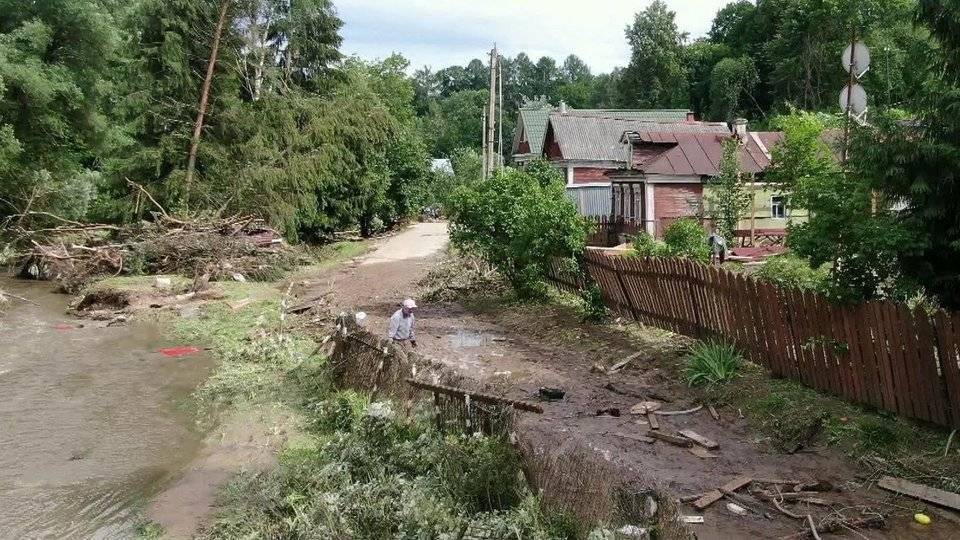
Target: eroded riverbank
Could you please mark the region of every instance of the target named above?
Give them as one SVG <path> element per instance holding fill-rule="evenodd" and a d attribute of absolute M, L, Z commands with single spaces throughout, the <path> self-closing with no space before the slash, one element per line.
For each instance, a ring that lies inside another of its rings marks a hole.
<path fill-rule="evenodd" d="M 196 429 L 194 409 L 187 403 L 196 386 L 207 378 L 214 362 L 203 353 L 180 358 L 167 358 L 156 350 L 173 344 L 156 323 L 140 320 L 127 325 L 106 327 L 106 323 L 80 320 L 64 314 L 71 297 L 52 293 L 52 284 L 2 280 L 0 287 L 36 303 L 13 301 L 0 316 L 0 520 L 2 537 L 111 538 L 133 535 L 142 505 L 198 455 L 204 435 Z"/>

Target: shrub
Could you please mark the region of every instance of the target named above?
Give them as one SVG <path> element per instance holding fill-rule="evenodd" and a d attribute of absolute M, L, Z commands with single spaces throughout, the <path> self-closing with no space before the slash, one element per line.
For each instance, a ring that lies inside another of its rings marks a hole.
<path fill-rule="evenodd" d="M 633 239 L 633 248 L 636 256 L 643 257 L 650 257 L 663 256 L 667 254 L 667 246 L 662 242 L 654 239 L 650 234 L 645 231 L 640 231 Z"/>
<path fill-rule="evenodd" d="M 782 287 L 823 292 L 827 289 L 829 282 L 829 272 L 825 266 L 817 268 L 811 267 L 808 260 L 792 254 L 786 254 L 769 258 L 757 271 L 755 275 Z"/>
<path fill-rule="evenodd" d="M 664 238 L 667 254 L 674 257 L 687 258 L 703 262 L 709 261 L 710 253 L 706 239 L 706 235 L 703 228 L 697 220 L 690 218 L 682 218 L 674 221 L 668 226 L 664 233 Z"/>
<path fill-rule="evenodd" d="M 689 357 L 685 372 L 688 383 L 692 386 L 705 385 L 710 386 L 727 382 L 733 379 L 737 374 L 743 362 L 743 358 L 733 345 L 719 341 L 698 342 L 693 348 Z"/>
<path fill-rule="evenodd" d="M 592 283 L 580 291 L 582 315 L 582 321 L 599 323 L 605 320 L 608 314 L 607 310 L 600 287 L 596 283 Z"/>
<path fill-rule="evenodd" d="M 451 198 L 449 211 L 451 219 L 451 238 L 455 246 L 483 257 L 503 275 L 520 298 L 541 298 L 548 292 L 544 280 L 551 258 L 572 259 L 584 249 L 588 226 L 566 194 L 563 181 L 556 170 L 545 166 L 533 166 L 525 171 L 506 169 L 499 171 L 491 180 L 460 186 Z"/>

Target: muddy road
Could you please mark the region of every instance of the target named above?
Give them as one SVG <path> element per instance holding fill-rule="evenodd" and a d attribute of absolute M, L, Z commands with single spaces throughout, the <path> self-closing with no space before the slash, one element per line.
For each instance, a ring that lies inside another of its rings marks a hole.
<path fill-rule="evenodd" d="M 50 292 L 53 285 L 1 279 L 0 288 L 32 300 L 37 306 L 14 300 L 0 316 L 0 538 L 132 538 L 141 507 L 193 459 L 201 447 L 203 434 L 194 429 L 194 412 L 187 400 L 196 386 L 208 376 L 213 362 L 203 354 L 169 359 L 156 350 L 173 344 L 163 338 L 159 326 L 145 322 L 109 327 L 103 322 L 77 320 L 64 314 L 70 297 Z"/>
<path fill-rule="evenodd" d="M 548 451 L 570 449 L 610 464 L 621 479 L 634 480 L 645 486 L 659 486 L 678 496 L 708 491 L 741 474 L 759 478 L 825 479 L 838 488 L 829 495 L 835 509 L 881 508 L 887 495 L 857 477 L 856 464 L 829 447 L 791 455 L 767 452 L 758 445 L 758 436 L 735 410 L 721 410 L 721 421 L 714 420 L 705 409 L 695 414 L 661 417 L 665 429 L 693 429 L 720 442 L 721 450 L 707 459 L 666 444 L 651 445 L 628 438 L 648 430 L 645 420 L 626 415 L 616 418 L 595 416 L 598 409 L 612 407 L 627 411 L 638 401 L 629 391 L 658 396 L 667 410 L 686 410 L 697 404 L 683 382 L 668 376 L 663 364 L 681 361 L 681 348 L 674 337 L 654 331 L 646 342 L 611 328 L 579 324 L 575 313 L 548 305 L 485 309 L 453 302 L 420 302 L 417 324 L 418 352 L 463 376 L 494 387 L 499 392 L 516 399 L 535 399 L 538 386 L 556 386 L 568 390 L 564 401 L 544 404 L 545 414 L 524 416 L 520 425 L 522 435 Z M 299 293 L 303 297 L 324 296 L 333 309 L 363 310 L 369 315 L 365 326 L 376 335 L 386 331 L 387 320 L 405 296 L 417 297 L 417 283 L 441 259 L 443 224 L 419 224 L 398 235 L 382 240 L 376 250 L 360 260 L 317 276 Z M 777 538 L 797 532 L 803 525 L 774 511 L 767 516 L 735 516 L 725 509 L 725 502 L 712 505 L 704 514 L 705 524 L 690 526 L 700 539 Z M 933 527 L 920 528 L 903 514 L 891 520 L 888 530 L 851 533 L 856 538 L 959 538 L 960 524 L 939 518 Z M 592 371 L 593 364 L 610 365 L 639 351 L 643 354 L 615 377 Z M 688 505 L 681 511 L 686 514 L 701 514 Z M 826 509 L 810 508 L 817 517 L 825 514 Z"/>

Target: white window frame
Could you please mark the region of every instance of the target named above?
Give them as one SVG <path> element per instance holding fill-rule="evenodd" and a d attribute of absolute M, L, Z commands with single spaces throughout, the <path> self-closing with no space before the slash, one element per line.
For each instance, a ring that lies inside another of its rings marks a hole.
<path fill-rule="evenodd" d="M 789 216 L 789 210 L 786 204 L 786 196 L 782 195 L 772 195 L 770 198 L 770 211 L 771 219 L 787 219 Z M 775 211 L 775 209 L 778 205 L 782 210 L 781 215 L 778 216 Z M 780 199 L 779 205 L 775 204 L 775 199 Z"/>

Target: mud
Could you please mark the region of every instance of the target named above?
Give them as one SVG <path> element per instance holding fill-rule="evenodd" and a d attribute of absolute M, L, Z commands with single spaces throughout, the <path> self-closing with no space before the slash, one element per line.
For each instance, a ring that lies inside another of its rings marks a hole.
<path fill-rule="evenodd" d="M 891 498 L 857 476 L 855 464 L 829 447 L 791 455 L 766 452 L 748 422 L 734 410 L 720 409 L 721 421 L 715 421 L 706 410 L 687 415 L 659 417 L 662 431 L 690 429 L 721 443 L 717 458 L 699 458 L 686 450 L 661 443 L 651 445 L 620 437 L 616 433 L 640 434 L 647 430 L 644 419 L 625 415 L 618 418 L 594 416 L 598 408 L 617 407 L 625 411 L 642 399 L 607 389 L 610 381 L 636 395 L 668 400 L 664 410 L 684 410 L 696 404 L 682 383 L 672 378 L 686 342 L 664 333 L 650 332 L 651 338 L 640 340 L 610 328 L 581 326 L 571 310 L 548 306 L 506 308 L 454 302 L 424 304 L 417 312 L 418 352 L 430 361 L 442 363 L 460 375 L 497 388 L 513 399 L 534 399 L 539 386 L 561 387 L 567 391 L 564 401 L 544 403 L 545 415 L 525 415 L 520 422 L 521 437 L 535 450 L 568 447 L 588 450 L 615 469 L 621 481 L 669 491 L 677 496 L 701 493 L 719 486 L 737 475 L 773 478 L 819 479 L 831 482 L 837 489 L 826 495 L 835 510 L 861 507 L 882 508 L 897 514 L 886 531 L 865 531 L 867 538 L 913 538 L 919 532 L 908 520 L 910 502 L 901 500 L 898 508 L 883 504 Z M 417 282 L 440 257 L 411 247 L 411 258 L 398 258 L 405 244 L 424 236 L 422 232 L 392 238 L 379 251 L 365 259 L 318 276 L 299 292 L 304 298 L 325 294 L 334 308 L 360 310 L 369 314 L 365 326 L 375 333 L 386 330 L 387 320 L 403 297 L 417 295 Z M 770 509 L 768 518 L 756 515 L 734 516 L 721 501 L 704 512 L 706 524 L 689 526 L 700 539 L 775 538 L 801 531 L 804 525 Z M 957 538 L 957 525 L 946 516 L 921 532 L 927 538 Z M 590 371 L 594 363 L 608 366 L 640 350 L 647 354 L 614 376 Z M 830 510 L 816 507 L 807 510 L 820 517 Z M 684 514 L 702 514 L 685 505 L 681 510 Z M 579 501 L 587 501 L 596 494 L 581 493 Z"/>
<path fill-rule="evenodd" d="M 0 538 L 107 538 L 132 537 L 144 503 L 175 477 L 201 450 L 203 434 L 194 429 L 194 416 L 187 400 L 197 384 L 208 376 L 213 362 L 204 353 L 171 360 L 155 351 L 171 344 L 156 325 L 144 322 L 108 327 L 107 323 L 73 318 L 65 315 L 69 297 L 51 292 L 52 284 L 2 279 L 0 287 L 34 301 L 38 306 L 14 300 L 0 316 L 0 459 Z"/>

